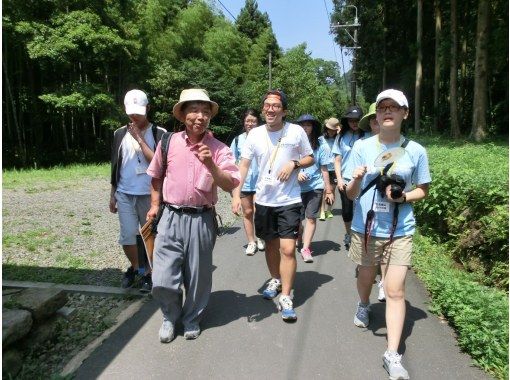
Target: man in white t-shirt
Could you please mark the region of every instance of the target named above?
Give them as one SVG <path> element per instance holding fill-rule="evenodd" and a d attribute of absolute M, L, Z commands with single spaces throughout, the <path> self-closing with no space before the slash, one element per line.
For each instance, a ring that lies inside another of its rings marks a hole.
<path fill-rule="evenodd" d="M 244 144 L 239 165 L 241 180 L 240 184 L 233 193 L 233 204 L 240 203 L 240 192 L 252 160 L 257 160 L 259 171 L 256 189 L 255 227 L 257 236 L 265 240 L 266 246 L 265 254 L 269 271 L 272 277 L 263 293 L 264 298 L 273 299 L 281 290 L 281 295 L 278 301 L 278 308 L 282 313 L 283 321 L 295 321 L 297 318 L 290 295 L 295 277 L 297 264 L 295 254 L 295 245 L 299 230 L 301 209 L 301 192 L 297 177 L 300 168 L 307 167 L 314 163 L 313 152 L 305 132 L 299 125 L 284 122 L 287 110 L 287 99 L 282 90 L 271 90 L 264 95 L 262 111 L 266 124 L 251 131 Z"/>
<path fill-rule="evenodd" d="M 119 214 L 120 230 L 119 242 L 122 246 L 123 250 L 131 265 L 125 273 L 122 282 L 122 287 L 127 288 L 133 286 L 136 274 L 142 274 L 138 259 L 137 235 L 139 235 L 139 226 L 145 223 L 150 204 L 151 177 L 146 173 L 148 166 L 152 159 L 157 144 L 166 130 L 150 123 L 146 116 L 149 108 L 147 95 L 143 91 L 135 89 L 127 92 L 124 99 L 125 110 L 130 120 L 129 124 L 118 129 L 114 133 L 111 155 L 111 191 L 109 205 L 110 212 Z M 143 271 L 141 291 L 150 292 L 152 288 L 152 281 L 150 272 Z"/>

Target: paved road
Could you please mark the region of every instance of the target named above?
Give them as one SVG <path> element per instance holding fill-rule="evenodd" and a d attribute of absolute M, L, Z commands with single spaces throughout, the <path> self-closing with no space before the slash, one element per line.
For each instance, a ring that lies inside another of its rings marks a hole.
<path fill-rule="evenodd" d="M 316 252 L 315 263 L 305 264 L 299 258 L 295 289 L 294 302 L 298 316 L 297 323 L 287 324 L 282 321 L 274 302 L 261 299 L 262 287 L 268 276 L 263 252 L 247 258 L 244 254 L 245 237 L 239 223 L 218 240 L 214 254 L 215 267 L 211 300 L 202 324 L 203 334 L 195 341 L 185 341 L 180 327 L 177 338 L 169 344 L 159 344 L 158 332 L 162 319 L 154 301 L 148 301 L 137 314 L 117 329 L 82 365 L 76 373 L 76 379 L 223 379 L 384 379 L 388 377 L 382 366 L 381 356 L 385 349 L 386 331 L 384 324 L 385 304 L 377 302 L 375 286 L 371 298 L 373 302 L 371 325 L 365 329 L 353 326 L 353 315 L 357 299 L 354 276 L 354 264 L 346 257 L 346 251 L 337 244 L 343 236 L 341 217 L 337 215 L 332 220 L 319 223 L 312 249 Z M 428 296 L 422 285 L 411 271 L 407 281 L 407 315 L 400 353 L 404 352 L 404 364 L 413 379 L 489 379 L 487 375 L 471 365 L 470 357 L 459 352 L 452 329 L 427 311 Z"/>

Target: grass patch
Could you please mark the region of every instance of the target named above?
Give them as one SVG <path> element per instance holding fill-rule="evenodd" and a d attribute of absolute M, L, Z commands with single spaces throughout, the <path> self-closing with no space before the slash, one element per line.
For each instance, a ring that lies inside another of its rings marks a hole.
<path fill-rule="evenodd" d="M 81 165 L 77 164 L 68 166 L 58 166 L 48 169 L 8 170 L 4 170 L 2 174 L 3 187 L 6 189 L 17 189 L 22 188 L 28 193 L 34 193 L 42 190 L 41 187 L 42 185 L 44 190 L 59 189 L 63 187 L 70 186 L 70 184 L 79 184 L 88 179 L 93 179 L 109 177 L 110 165 L 106 163 L 98 165 Z"/>
<path fill-rule="evenodd" d="M 413 264 L 418 276 L 422 280 L 432 296 L 431 312 L 446 317 L 458 333 L 458 345 L 471 356 L 475 364 L 499 379 L 508 379 L 508 355 L 509 327 L 508 318 L 509 302 L 506 292 L 484 286 L 478 283 L 472 274 L 455 268 L 451 256 L 445 251 L 444 247 L 433 242 L 429 239 L 415 234 L 415 249 L 413 255 Z"/>
<path fill-rule="evenodd" d="M 28 231 L 18 234 L 4 234 L 2 238 L 3 246 L 5 248 L 9 248 L 16 247 L 23 248 L 30 252 L 34 252 L 41 250 L 51 251 L 53 245 L 57 239 L 55 235 L 51 233 L 49 229 L 40 228 L 35 230 Z"/>

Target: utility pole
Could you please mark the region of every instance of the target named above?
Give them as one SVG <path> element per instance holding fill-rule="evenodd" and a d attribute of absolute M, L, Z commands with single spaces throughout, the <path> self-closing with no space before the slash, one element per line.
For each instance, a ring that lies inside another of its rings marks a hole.
<path fill-rule="evenodd" d="M 268 62 L 269 74 L 269 92 L 272 88 L 272 54 L 273 53 L 269 52 Z"/>
<path fill-rule="evenodd" d="M 347 49 L 353 49 L 352 54 L 351 83 L 351 104 L 354 105 L 356 104 L 356 92 L 357 84 L 356 80 L 357 54 L 357 49 L 359 49 L 358 42 L 358 29 L 361 25 L 358 20 L 357 7 L 353 5 L 348 5 L 345 7 L 353 7 L 355 10 L 355 16 L 353 24 L 338 24 L 338 23 L 330 25 L 330 29 L 338 29 L 336 28 L 344 29 L 355 45 L 351 47 L 344 47 Z M 354 28 L 353 35 L 349 32 L 349 28 Z"/>

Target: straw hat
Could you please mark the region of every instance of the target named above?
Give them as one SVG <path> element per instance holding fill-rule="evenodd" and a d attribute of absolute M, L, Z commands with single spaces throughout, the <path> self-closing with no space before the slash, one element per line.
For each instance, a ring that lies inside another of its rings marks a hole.
<path fill-rule="evenodd" d="M 172 111 L 175 118 L 184 123 L 185 117 L 183 111 L 183 107 L 186 102 L 193 102 L 197 101 L 202 102 L 206 102 L 210 104 L 212 113 L 211 118 L 215 116 L 218 112 L 219 107 L 217 103 L 210 100 L 209 96 L 206 90 L 202 89 L 184 89 L 180 95 L 179 102 L 175 104 Z"/>

